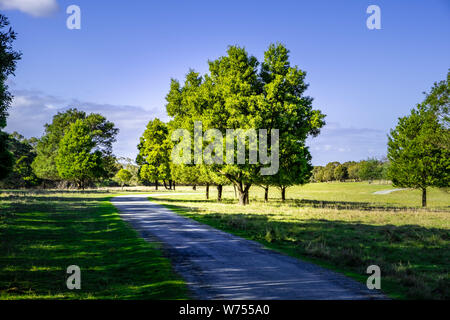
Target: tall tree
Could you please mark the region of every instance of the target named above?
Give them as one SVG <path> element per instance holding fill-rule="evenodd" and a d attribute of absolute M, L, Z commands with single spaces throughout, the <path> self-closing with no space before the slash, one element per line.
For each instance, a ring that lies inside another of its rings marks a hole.
<path fill-rule="evenodd" d="M 424 101 L 411 111 L 410 115 L 400 118 L 395 129 L 391 130 L 388 140 L 388 158 L 390 162 L 388 174 L 394 185 L 402 187 L 416 188 L 422 190 L 422 207 L 427 206 L 427 188 L 432 186 L 437 187 L 450 187 L 450 151 L 448 142 L 450 138 L 449 125 L 448 99 L 449 85 L 449 74 L 446 80 L 435 84 Z"/>
<path fill-rule="evenodd" d="M 103 116 L 99 114 L 92 113 L 88 115 L 83 111 L 78 110 L 74 107 L 63 112 L 58 112 L 53 118 L 52 123 L 45 125 L 45 133 L 36 146 L 37 156 L 32 165 L 37 176 L 43 179 L 50 180 L 60 180 L 62 179 L 57 168 L 56 163 L 60 142 L 72 124 L 79 120 L 84 120 L 84 123 L 90 128 L 92 139 L 97 150 L 101 152 L 105 167 L 109 167 L 114 165 L 114 158 L 112 154 L 112 145 L 115 141 L 118 130 L 113 123 L 109 121 Z M 109 176 L 113 176 L 116 172 L 112 172 Z"/>
<path fill-rule="evenodd" d="M 305 144 L 307 136 L 317 136 L 325 123 L 323 114 L 318 110 L 314 110 L 312 106 L 313 99 L 305 94 L 308 86 L 305 82 L 306 73 L 296 66 L 291 66 L 289 59 L 289 50 L 281 44 L 271 44 L 264 55 L 260 76 L 262 80 L 264 101 L 261 111 L 262 122 L 261 126 L 270 129 L 278 129 L 280 133 L 280 163 L 278 172 L 274 175 L 263 177 L 263 180 L 268 180 L 280 189 L 282 201 L 286 200 L 286 190 L 289 186 L 307 183 L 312 173 L 311 156 Z"/>
<path fill-rule="evenodd" d="M 6 82 L 9 76 L 14 74 L 16 67 L 16 63 L 21 57 L 21 53 L 13 50 L 12 45 L 13 42 L 16 38 L 16 33 L 9 27 L 9 22 L 5 15 L 0 14 L 0 179 L 6 177 L 11 171 L 14 163 L 13 156 L 8 150 L 8 135 L 1 130 L 6 127 L 6 119 L 8 114 L 7 111 L 10 106 L 13 97 L 9 90 L 8 86 Z"/>
<path fill-rule="evenodd" d="M 94 134 L 86 120 L 79 119 L 72 123 L 64 135 L 59 144 L 58 154 L 56 158 L 56 164 L 59 175 L 62 179 L 76 183 L 79 188 L 84 189 L 88 183 L 93 181 L 105 175 L 105 170 L 102 161 L 102 152 L 96 148 L 97 145 L 95 141 Z"/>
<path fill-rule="evenodd" d="M 139 152 L 136 159 L 136 163 L 140 166 L 139 175 L 141 180 L 149 182 L 154 180 L 156 188 L 159 180 L 162 180 L 166 186 L 166 181 L 171 180 L 170 163 L 171 141 L 170 141 L 168 128 L 166 124 L 157 118 L 149 122 L 145 131 L 140 139 L 138 147 Z"/>
<path fill-rule="evenodd" d="M 304 171 L 299 172 L 298 182 L 305 180 L 307 171 L 311 170 L 307 163 L 309 154 L 304 146 L 305 137 L 316 133 L 323 124 L 323 115 L 311 107 L 312 99 L 303 95 L 308 85 L 303 82 L 305 74 L 296 67 L 291 67 L 288 60 L 288 51 L 281 45 L 271 45 L 265 55 L 265 62 L 260 70 L 258 60 L 247 53 L 245 49 L 235 46 L 230 46 L 227 51 L 227 55 L 209 62 L 209 73 L 203 77 L 193 71 L 188 72 L 183 87 L 177 80 L 172 80 L 171 88 L 167 98 L 167 109 L 169 116 L 173 117 L 174 124 L 193 133 L 194 121 L 201 121 L 204 131 L 211 129 L 219 130 L 222 135 L 222 145 L 226 145 L 227 129 L 242 130 L 250 130 L 267 129 L 269 138 L 275 129 L 280 129 L 280 150 L 284 149 L 290 153 L 281 153 L 280 163 L 285 163 L 280 167 L 287 168 L 289 164 L 302 162 Z M 208 164 L 213 170 L 226 177 L 233 183 L 239 194 L 239 202 L 244 205 L 248 203 L 248 191 L 253 184 L 261 182 L 260 172 L 264 165 L 251 162 L 247 157 L 243 163 Z M 278 181 L 285 180 L 288 186 L 296 179 L 287 172 L 281 172 Z M 249 154 L 249 144 L 245 143 L 245 154 Z M 292 156 L 300 154 L 301 159 Z M 238 152 L 234 151 L 234 160 Z"/>

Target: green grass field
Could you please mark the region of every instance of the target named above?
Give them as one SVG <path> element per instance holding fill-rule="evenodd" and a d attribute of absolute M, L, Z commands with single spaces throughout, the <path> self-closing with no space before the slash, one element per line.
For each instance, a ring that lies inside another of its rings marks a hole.
<path fill-rule="evenodd" d="M 373 192 L 393 188 L 389 185 L 373 183 L 320 183 L 288 188 L 287 201 L 283 203 L 279 201 L 279 192 L 275 189 L 271 189 L 269 203 L 263 203 L 263 192 L 261 188 L 253 187 L 250 194 L 250 205 L 243 207 L 237 204 L 232 187 L 225 187 L 223 203 L 215 203 L 215 188 L 211 189 L 210 200 L 205 200 L 203 193 L 193 195 L 160 197 L 153 199 L 164 204 L 181 214 L 217 228 L 260 242 L 267 246 L 293 256 L 303 258 L 344 273 L 364 283 L 367 279 L 366 268 L 372 264 L 380 265 L 382 273 L 382 290 L 393 298 L 450 299 L 450 197 L 446 190 L 430 189 L 428 197 L 429 209 L 421 209 L 420 192 L 413 190 L 400 191 L 385 195 L 374 195 Z"/>
<path fill-rule="evenodd" d="M 35 193 L 31 192 L 0 192 L 0 299 L 187 299 L 187 290 L 183 281 L 173 272 L 169 261 L 161 255 L 160 251 L 156 245 L 147 242 L 141 238 L 121 220 L 115 208 L 108 201 L 112 194 L 104 192 L 45 192 Z M 78 265 L 81 269 L 81 290 L 67 290 L 66 283 L 67 275 L 66 270 L 69 265 Z"/>

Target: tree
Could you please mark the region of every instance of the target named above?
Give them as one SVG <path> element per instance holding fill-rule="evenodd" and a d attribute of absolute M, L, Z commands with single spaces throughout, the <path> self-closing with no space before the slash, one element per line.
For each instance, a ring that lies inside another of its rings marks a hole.
<path fill-rule="evenodd" d="M 1 130 L 6 127 L 7 110 L 10 106 L 13 97 L 10 92 L 6 82 L 9 76 L 14 74 L 16 67 L 16 63 L 21 57 L 21 53 L 14 51 L 12 47 L 12 43 L 16 38 L 16 33 L 10 28 L 8 28 L 9 24 L 8 20 L 4 15 L 0 14 L 0 179 L 2 179 L 8 175 L 11 171 L 14 163 L 13 155 L 8 150 L 8 135 Z"/>
<path fill-rule="evenodd" d="M 137 164 L 140 166 L 139 175 L 141 180 L 149 182 L 154 181 L 157 190 L 159 180 L 163 180 L 166 186 L 166 180 L 170 180 L 170 186 L 171 184 L 170 159 L 171 149 L 171 142 L 169 138 L 168 126 L 156 117 L 155 119 L 149 122 L 145 131 L 140 139 L 140 142 L 138 146 L 139 153 L 136 159 Z"/>
<path fill-rule="evenodd" d="M 166 98 L 168 102 L 166 106 L 168 114 L 173 118 L 172 122 L 176 127 L 188 130 L 192 136 L 195 121 L 201 121 L 204 130 L 213 129 L 220 131 L 223 140 L 221 145 L 226 145 L 227 129 L 242 130 L 250 130 L 267 129 L 269 137 L 277 128 L 281 134 L 279 141 L 281 170 L 276 181 L 283 190 L 294 183 L 301 183 L 307 179 L 311 166 L 307 165 L 309 152 L 304 144 L 307 137 L 318 133 L 324 118 L 320 111 L 312 109 L 312 98 L 303 95 L 308 85 L 304 84 L 305 73 L 297 67 L 292 67 L 289 62 L 288 51 L 283 45 L 271 45 L 265 53 L 264 62 L 259 70 L 259 62 L 255 57 L 248 54 L 245 49 L 230 45 L 225 56 L 209 62 L 209 73 L 202 77 L 192 69 L 187 75 L 183 86 L 176 80 L 172 80 L 170 91 Z M 233 183 L 239 194 L 239 203 L 243 205 L 248 203 L 250 187 L 255 184 L 266 184 L 259 171 L 265 166 L 260 163 L 251 163 L 247 157 L 243 163 L 209 164 L 210 168 Z M 300 164 L 302 169 L 295 174 L 284 170 L 291 164 Z M 249 144 L 245 143 L 245 154 L 249 154 Z M 236 150 L 234 154 L 236 160 Z"/>
<path fill-rule="evenodd" d="M 8 176 L 1 181 L 1 186 L 8 188 L 15 188 L 32 187 L 37 185 L 41 182 L 39 178 L 37 178 L 32 169 L 31 164 L 36 155 L 35 150 L 36 138 L 26 139 L 21 135 L 16 132 L 13 133 L 8 136 L 8 150 L 13 156 L 13 170 Z"/>
<path fill-rule="evenodd" d="M 280 133 L 279 143 L 280 147 L 279 164 L 278 172 L 273 175 L 259 177 L 280 189 L 282 202 L 286 200 L 286 189 L 290 186 L 297 184 L 303 184 L 308 182 L 312 172 L 311 156 L 305 144 L 307 136 L 317 136 L 325 123 L 323 114 L 318 110 L 312 108 L 312 98 L 304 95 L 309 85 L 305 83 L 306 73 L 295 66 L 291 66 L 289 60 L 289 50 L 281 44 L 271 44 L 264 55 L 264 60 L 261 67 L 260 77 L 262 80 L 264 101 L 261 103 L 260 114 L 254 116 L 263 118 L 259 127 L 271 129 L 278 129 Z"/>
<path fill-rule="evenodd" d="M 334 175 L 335 169 L 341 164 L 338 162 L 330 162 L 325 166 L 323 175 L 324 181 L 332 181 L 336 180 L 335 176 Z"/>
<path fill-rule="evenodd" d="M 60 144 L 65 134 L 70 128 L 70 126 L 78 120 L 82 120 L 89 128 L 91 132 L 91 136 L 96 149 L 101 152 L 106 172 L 105 177 L 114 175 L 115 171 L 110 169 L 114 164 L 115 160 L 112 154 L 112 144 L 116 141 L 116 137 L 118 130 L 113 123 L 109 121 L 103 116 L 99 114 L 92 113 L 88 115 L 83 111 L 78 110 L 75 108 L 71 108 L 63 112 L 58 112 L 53 118 L 51 123 L 45 125 L 45 132 L 39 141 L 36 147 L 37 155 L 32 165 L 33 169 L 37 176 L 43 179 L 57 181 L 62 179 L 57 168 L 56 161 Z"/>
<path fill-rule="evenodd" d="M 345 181 L 348 177 L 348 172 L 347 167 L 343 164 L 341 164 L 337 166 L 334 171 L 334 176 L 336 180 L 341 181 Z"/>
<path fill-rule="evenodd" d="M 380 179 L 382 178 L 383 168 L 382 163 L 376 159 L 367 159 L 369 160 L 361 161 L 359 165 L 358 175 L 360 180 L 367 180 L 370 182 L 374 180 Z"/>
<path fill-rule="evenodd" d="M 352 161 L 346 163 L 348 174 L 349 179 L 351 179 L 355 181 L 358 181 L 359 179 L 359 174 L 360 164 L 356 162 Z"/>
<path fill-rule="evenodd" d="M 76 183 L 79 188 L 84 189 L 88 183 L 105 175 L 105 172 L 102 161 L 102 152 L 96 148 L 97 145 L 95 141 L 94 134 L 91 130 L 90 126 L 86 120 L 78 119 L 72 124 L 64 135 L 59 144 L 58 154 L 55 160 L 59 176 L 63 179 Z"/>
<path fill-rule="evenodd" d="M 124 169 L 120 169 L 115 176 L 121 185 L 122 190 L 124 186 L 124 185 L 129 183 L 131 180 L 133 176 L 128 170 Z"/>
<path fill-rule="evenodd" d="M 399 119 L 396 128 L 391 130 L 388 140 L 388 157 L 390 164 L 388 171 L 388 175 L 395 186 L 422 189 L 422 207 L 427 206 L 427 187 L 449 187 L 450 181 L 450 151 L 448 143 L 449 139 L 449 115 L 448 111 L 449 73 L 446 81 L 435 83 L 430 92 L 426 97 L 423 103 L 419 104 L 406 116 Z"/>
<path fill-rule="evenodd" d="M 315 166 L 313 169 L 312 173 L 311 182 L 323 182 L 324 180 L 324 167 L 320 166 Z"/>

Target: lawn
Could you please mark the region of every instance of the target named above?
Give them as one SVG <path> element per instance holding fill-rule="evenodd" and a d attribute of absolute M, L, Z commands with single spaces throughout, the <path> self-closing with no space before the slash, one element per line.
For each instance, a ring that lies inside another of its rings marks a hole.
<path fill-rule="evenodd" d="M 250 205 L 243 207 L 237 204 L 232 186 L 225 189 L 223 203 L 216 203 L 215 198 L 215 188 L 211 189 L 211 200 L 205 200 L 203 193 L 185 196 L 154 197 L 155 201 L 165 204 L 178 213 L 215 227 L 261 243 L 281 252 L 315 262 L 324 266 L 344 273 L 364 283 L 367 279 L 366 268 L 373 264 L 380 266 L 382 274 L 382 290 L 392 298 L 437 299 L 450 299 L 450 201 L 449 194 L 445 190 L 429 189 L 429 209 L 420 209 L 420 192 L 412 190 L 400 191 L 385 195 L 374 195 L 373 192 L 393 188 L 389 185 L 361 183 L 323 183 L 289 188 L 287 194 L 288 200 L 284 203 L 279 201 L 279 192 L 275 189 L 271 190 L 269 203 L 263 203 L 263 190 L 256 187 L 251 190 Z"/>
<path fill-rule="evenodd" d="M 188 297 L 185 284 L 173 271 L 169 260 L 162 256 L 157 245 L 144 240 L 122 220 L 109 200 L 112 194 L 107 192 L 17 192 L 4 191 L 0 193 L 0 299 L 183 299 Z M 66 270 L 69 265 L 78 265 L 81 269 L 81 290 L 67 290 L 66 283 L 67 275 Z"/>

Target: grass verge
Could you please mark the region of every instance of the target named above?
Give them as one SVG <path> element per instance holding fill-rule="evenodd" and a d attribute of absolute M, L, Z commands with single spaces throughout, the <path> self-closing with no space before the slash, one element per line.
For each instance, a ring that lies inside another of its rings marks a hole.
<path fill-rule="evenodd" d="M 149 243 L 144 240 L 120 218 L 116 209 L 109 201 L 111 194 L 99 192 L 38 192 L 1 192 L 0 200 L 0 299 L 184 299 L 188 297 L 187 290 L 183 280 L 174 273 L 168 259 L 162 256 L 156 244 Z M 69 265 L 78 265 L 81 269 L 81 290 L 68 290 L 66 284 L 67 275 L 66 270 Z"/>
<path fill-rule="evenodd" d="M 403 299 L 450 299 L 450 279 L 449 275 L 450 259 L 450 215 L 448 211 L 392 210 L 387 206 L 384 210 L 377 210 L 378 204 L 373 208 L 364 203 L 362 209 L 358 209 L 357 201 L 352 201 L 352 207 L 344 209 L 338 208 L 317 208 L 294 201 L 281 202 L 273 199 L 268 203 L 264 203 L 259 197 L 253 197 L 249 206 L 242 207 L 228 194 L 223 203 L 217 203 L 213 200 L 204 200 L 202 194 L 184 196 L 159 197 L 152 200 L 163 204 L 180 214 L 198 221 L 245 238 L 258 241 L 266 246 L 292 256 L 305 259 L 326 267 L 343 273 L 357 280 L 365 283 L 368 276 L 366 270 L 368 266 L 374 264 L 380 266 L 382 274 L 382 289 L 390 298 Z"/>

